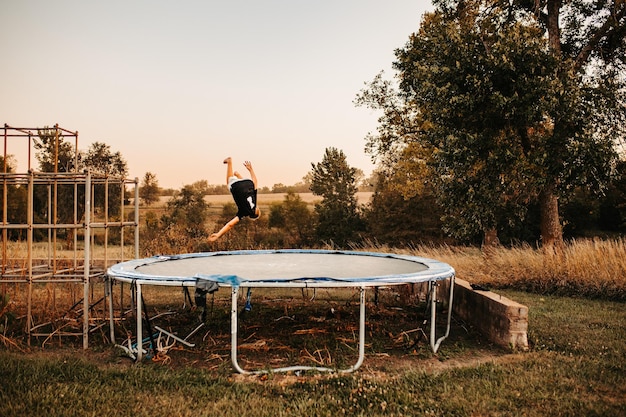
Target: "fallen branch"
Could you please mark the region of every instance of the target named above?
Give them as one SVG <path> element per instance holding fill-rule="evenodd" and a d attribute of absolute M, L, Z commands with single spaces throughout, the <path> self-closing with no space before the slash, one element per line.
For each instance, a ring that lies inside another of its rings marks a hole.
<path fill-rule="evenodd" d="M 20 351 L 20 352 L 25 353 L 26 353 L 26 351 L 19 347 L 19 346 L 16 342 L 9 338 L 1 334 L 0 335 L 0 339 L 6 347 L 8 345 L 12 346 Z"/>
<path fill-rule="evenodd" d="M 264 340 L 260 340 L 252 343 L 248 343 L 239 345 L 239 349 L 248 350 L 268 350 L 269 348 L 266 341 Z"/>
<path fill-rule="evenodd" d="M 293 333 L 296 335 L 316 334 L 327 333 L 327 330 L 323 329 L 300 329 L 302 330 L 297 330 Z"/>

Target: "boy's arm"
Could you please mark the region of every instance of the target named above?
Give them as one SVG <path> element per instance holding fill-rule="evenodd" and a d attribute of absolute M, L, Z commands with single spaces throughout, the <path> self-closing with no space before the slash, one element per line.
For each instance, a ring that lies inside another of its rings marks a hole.
<path fill-rule="evenodd" d="M 245 161 L 244 164 L 245 168 L 246 167 L 250 174 L 251 180 L 252 180 L 254 184 L 254 188 L 257 189 L 257 178 L 251 163 L 250 161 Z"/>

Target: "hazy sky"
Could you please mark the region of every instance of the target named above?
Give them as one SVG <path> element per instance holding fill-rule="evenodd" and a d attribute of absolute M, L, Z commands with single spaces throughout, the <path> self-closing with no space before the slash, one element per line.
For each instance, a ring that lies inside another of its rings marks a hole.
<path fill-rule="evenodd" d="M 357 93 L 382 70 L 391 78 L 395 49 L 404 46 L 410 34 L 418 30 L 422 14 L 433 8 L 428 0 L 220 0 L 178 1 L 1 0 L 0 7 L 0 122 L 16 127 L 39 127 L 56 125 L 79 133 L 79 149 L 85 150 L 95 141 L 107 143 L 113 152 L 119 151 L 128 163 L 130 177 L 142 178 L 148 170 L 156 175 L 160 186 L 177 188 L 203 179 L 214 185 L 224 181 L 223 157 L 232 156 L 236 167 L 244 172 L 243 160 L 252 160 L 261 186 L 297 183 L 323 156 L 325 148 L 332 146 L 344 151 L 350 164 L 369 174 L 373 167 L 364 149 L 366 133 L 376 130 L 377 113 L 353 105 Z M 25 140 L 8 142 L 8 153 L 17 156 L 20 173 L 26 169 Z"/>

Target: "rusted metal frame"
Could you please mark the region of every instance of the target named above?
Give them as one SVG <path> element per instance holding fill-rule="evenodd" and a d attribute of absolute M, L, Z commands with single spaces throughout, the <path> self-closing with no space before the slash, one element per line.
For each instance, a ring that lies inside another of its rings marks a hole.
<path fill-rule="evenodd" d="M 30 329 L 32 325 L 32 307 L 33 263 L 33 253 L 32 249 L 34 237 L 33 223 L 34 221 L 34 173 L 30 171 L 27 196 L 27 222 L 28 226 L 27 235 L 28 279 L 27 290 L 28 295 L 27 306 L 27 318 L 26 323 L 28 338 L 28 345 L 30 345 L 31 340 Z"/>
<path fill-rule="evenodd" d="M 126 183 L 123 181 L 119 184 L 120 188 L 120 216 L 119 220 L 120 228 L 120 242 L 119 249 L 120 247 L 119 259 L 123 262 L 125 258 L 124 250 L 125 242 L 124 243 L 125 232 L 124 234 L 125 229 L 124 225 L 125 219 L 125 187 Z M 108 264 L 105 264 L 105 267 L 108 267 Z"/>
<path fill-rule="evenodd" d="M 73 223 L 79 227 L 78 210 L 78 183 L 75 181 L 73 185 L 74 186 L 73 201 Z M 73 264 L 76 269 L 78 265 L 78 253 L 77 249 L 78 245 L 78 229 L 73 229 Z M 78 145 L 76 142 L 76 149 Z"/>
<path fill-rule="evenodd" d="M 121 188 L 121 212 L 123 217 L 120 222 L 111 222 L 107 213 L 104 223 L 78 224 L 77 211 L 77 202 L 75 204 L 75 224 L 57 224 L 58 206 L 58 185 L 65 184 L 73 184 L 75 189 L 74 197 L 76 202 L 78 193 L 77 182 L 84 180 L 89 175 L 76 172 L 64 173 L 58 173 L 58 159 L 59 137 L 75 136 L 75 161 L 74 168 L 77 169 L 78 141 L 78 132 L 74 132 L 61 128 L 57 123 L 54 127 L 55 141 L 55 173 L 36 173 L 30 169 L 32 141 L 33 133 L 26 128 L 12 128 L 5 124 L 4 134 L 6 146 L 8 137 L 25 137 L 29 138 L 28 147 L 28 157 L 29 171 L 28 175 L 18 174 L 10 176 L 3 175 L 3 193 L 8 193 L 5 183 L 25 184 L 27 179 L 29 184 L 28 201 L 29 208 L 27 216 L 28 220 L 26 226 L 8 225 L 8 221 L 3 219 L 3 235 L 6 235 L 10 228 L 26 228 L 28 236 L 28 258 L 29 266 L 25 268 L 28 272 L 28 279 L 15 280 L 29 283 L 28 308 L 29 329 L 32 322 L 32 284 L 46 282 L 66 282 L 75 280 L 67 275 L 60 276 L 71 269 L 60 270 L 56 262 L 56 230 L 63 228 L 77 229 L 84 226 L 86 230 L 99 227 L 120 227 L 123 240 L 124 227 L 133 227 L 135 234 L 135 258 L 139 255 L 138 204 L 138 178 L 131 182 L 121 177 L 119 184 Z M 45 265 L 33 266 L 32 246 L 34 229 L 48 229 L 48 265 L 52 265 L 52 272 L 45 274 L 35 272 L 36 269 L 45 268 Z M 35 184 L 40 185 L 48 185 L 48 223 L 34 224 L 33 197 Z M 135 190 L 135 221 L 123 221 L 125 215 L 124 208 L 125 186 L 134 182 Z M 91 234 L 87 232 L 88 237 L 85 243 L 87 254 L 86 259 L 88 266 L 92 263 L 90 247 L 91 243 Z M 92 184 L 99 183 L 104 183 L 107 188 L 110 184 L 110 178 L 106 177 L 104 179 L 92 176 Z M 90 278 L 97 275 L 102 277 L 102 272 L 95 274 L 85 271 L 83 278 L 87 285 Z M 6 253 L 6 246 L 7 238 L 3 238 L 3 254 Z M 125 258 L 124 250 L 122 241 L 121 248 L 121 260 Z M 105 199 L 106 205 L 104 210 L 108 212 L 108 195 Z M 108 261 L 108 253 L 105 249 L 105 266 Z M 75 259 L 77 244 L 77 234 L 75 234 Z M 57 278 L 47 279 L 41 279 L 45 275 Z M 87 336 L 83 331 L 84 343 Z M 52 243 L 53 253 L 49 252 Z M 75 264 L 78 271 L 78 259 Z M 11 129 L 17 133 L 9 133 Z M 88 313 L 84 320 L 88 321 Z M 6 208 L 3 213 L 8 213 Z"/>
<path fill-rule="evenodd" d="M 108 249 L 109 227 L 109 179 L 108 174 L 105 179 L 104 186 L 104 255 L 103 253 L 105 267 L 109 266 L 108 265 Z M 122 198 L 123 200 L 123 193 Z"/>
<path fill-rule="evenodd" d="M 19 127 L 11 126 L 5 123 L 3 128 L 8 131 L 10 130 L 15 131 L 21 134 L 9 134 L 9 136 L 16 137 L 22 137 L 28 135 L 33 135 L 32 131 L 43 129 L 39 127 Z M 61 132 L 59 136 L 64 137 L 70 137 L 77 136 L 78 132 L 71 131 L 67 129 L 61 127 L 55 124 L 54 128 L 57 128 Z"/>
<path fill-rule="evenodd" d="M 82 268 L 77 270 L 69 269 L 56 273 L 48 272 L 33 273 L 32 278 L 32 283 L 40 283 L 44 282 L 48 283 L 53 282 L 68 282 L 72 280 L 76 280 L 80 282 L 84 274 L 82 272 L 78 274 L 78 271 L 82 271 Z M 16 273 L 17 271 L 7 274 L 5 274 L 0 282 L 14 282 L 18 281 L 26 283 L 28 280 L 23 273 Z M 25 268 L 22 272 L 26 272 Z"/>
<path fill-rule="evenodd" d="M 84 235 L 84 263 L 85 267 L 84 272 L 83 295 L 83 349 L 88 349 L 89 322 L 89 278 L 91 259 L 91 232 L 90 228 L 92 204 L 91 206 L 92 199 L 91 190 L 92 192 L 91 175 L 88 171 L 85 184 L 85 220 L 84 224 L 85 228 Z"/>
<path fill-rule="evenodd" d="M 6 176 L 3 175 L 3 213 L 2 224 L 3 226 L 8 224 L 8 186 Z M 3 227 L 2 234 L 2 258 L 3 260 L 0 271 L 3 275 L 5 271 L 5 261 L 7 258 L 7 250 L 8 230 Z M 6 175 L 8 166 L 7 161 L 7 137 L 6 126 L 5 124 L 4 136 L 3 171 Z"/>
<path fill-rule="evenodd" d="M 139 200 L 139 180 L 136 176 L 134 180 L 135 188 L 134 208 L 135 214 L 135 223 L 134 227 L 135 231 L 135 259 L 139 258 Z"/>
<path fill-rule="evenodd" d="M 5 277 L 22 276 L 28 271 L 29 267 L 27 265 L 26 267 L 22 267 L 10 269 L 11 270 L 6 270 L 4 275 L 2 276 Z M 38 265 L 40 266 L 35 266 L 30 269 L 36 270 L 34 269 L 41 269 L 45 267 L 45 265 Z M 24 260 L 27 261 L 27 259 Z"/>
<path fill-rule="evenodd" d="M 136 176 L 133 181 L 124 181 L 123 188 L 127 184 L 132 184 L 134 187 L 134 221 L 130 222 L 122 221 L 122 231 L 124 230 L 124 226 L 132 227 L 134 232 L 134 257 L 135 259 L 139 258 L 139 185 L 139 180 Z M 109 311 L 113 313 L 113 280 L 107 278 L 107 289 L 110 295 L 109 304 Z M 120 316 L 123 316 L 125 311 L 124 302 L 124 283 L 120 281 L 120 304 Z M 114 324 L 113 316 L 111 313 L 110 324 L 110 330 L 111 340 L 115 340 L 113 323 Z M 122 219 L 124 219 L 124 194 L 125 188 L 122 189 Z M 121 249 L 121 259 L 124 260 L 124 242 L 122 234 Z M 130 306 L 131 310 L 135 306 Z"/>
<path fill-rule="evenodd" d="M 58 211 L 57 202 L 58 204 L 58 187 L 57 176 L 55 176 L 52 185 L 52 198 L 51 202 L 52 206 L 52 224 L 56 225 L 57 221 Z M 55 124 L 55 138 L 54 161 L 54 174 L 58 173 L 58 151 L 59 143 L 58 128 L 58 124 Z M 52 264 L 53 270 L 56 270 L 56 264 L 57 254 L 56 250 L 57 242 L 57 235 L 56 228 L 53 227 L 52 231 L 53 245 L 53 251 Z M 50 224 L 50 217 L 48 220 Z"/>

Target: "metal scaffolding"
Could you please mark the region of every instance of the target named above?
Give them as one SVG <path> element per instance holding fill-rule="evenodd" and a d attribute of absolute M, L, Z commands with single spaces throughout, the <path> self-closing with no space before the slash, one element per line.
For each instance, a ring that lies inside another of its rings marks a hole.
<path fill-rule="evenodd" d="M 2 184 L 1 219 L 0 227 L 2 238 L 1 248 L 2 260 L 0 267 L 0 294 L 10 292 L 25 303 L 25 329 L 30 343 L 32 337 L 45 337 L 82 336 L 83 348 L 88 348 L 89 333 L 106 324 L 104 275 L 109 266 L 127 259 L 137 258 L 139 254 L 139 194 L 138 179 L 129 179 L 90 171 L 76 172 L 78 165 L 78 134 L 56 126 L 46 131 L 53 132 L 55 140 L 54 172 L 37 172 L 30 168 L 31 151 L 34 139 L 42 129 L 14 128 L 5 124 L 3 128 L 4 146 L 4 165 L 0 178 Z M 7 142 L 10 137 L 28 139 L 28 173 L 9 172 Z M 74 137 L 74 172 L 57 172 L 58 146 L 63 137 Z M 34 312 L 40 300 L 33 295 L 37 291 L 45 293 L 46 303 L 55 307 L 57 298 L 63 297 L 69 306 L 60 317 L 35 316 Z M 127 204 L 126 196 L 130 192 L 133 197 L 133 205 Z M 96 287 L 102 291 L 102 297 L 95 296 Z M 82 295 L 76 295 L 76 289 L 82 286 Z M 93 317 L 100 311 L 100 318 Z"/>

